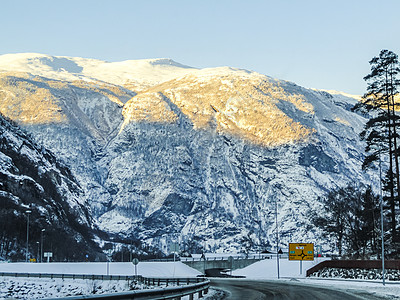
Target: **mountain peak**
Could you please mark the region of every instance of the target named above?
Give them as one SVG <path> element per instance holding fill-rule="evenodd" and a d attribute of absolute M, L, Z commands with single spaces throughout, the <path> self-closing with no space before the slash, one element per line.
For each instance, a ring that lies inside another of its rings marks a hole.
<path fill-rule="evenodd" d="M 140 61 L 145 61 L 152 65 L 157 66 L 172 66 L 182 68 L 187 68 L 194 69 L 193 67 L 181 64 L 169 58 L 158 58 L 154 59 L 144 59 Z"/>
<path fill-rule="evenodd" d="M 62 56 L 54 56 L 36 53 L 19 53 L 15 54 L 0 55 L 0 72 L 22 72 L 40 76 L 55 80 L 76 81 L 74 80 L 101 81 L 121 85 L 128 83 L 138 83 L 146 87 L 178 77 L 197 70 L 196 68 L 184 65 L 167 58 L 128 60 L 117 62 L 108 62 L 96 59 Z"/>

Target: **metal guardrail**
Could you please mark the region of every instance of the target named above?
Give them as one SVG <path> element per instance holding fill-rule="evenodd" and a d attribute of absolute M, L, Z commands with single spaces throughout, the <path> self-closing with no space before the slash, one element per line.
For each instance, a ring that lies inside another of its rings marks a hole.
<path fill-rule="evenodd" d="M 74 296 L 61 298 L 48 298 L 45 300 L 58 300 L 63 299 L 67 300 L 88 299 L 137 299 L 141 300 L 174 299 L 178 299 L 181 297 L 189 295 L 192 300 L 194 294 L 198 293 L 199 298 L 208 293 L 209 285 L 210 281 L 202 277 L 186 278 L 154 278 L 139 276 L 109 275 L 68 274 L 31 273 L 22 273 L 0 272 L 0 276 L 15 277 L 42 278 L 78 279 L 99 280 L 121 280 L 130 281 L 136 280 L 148 286 L 161 286 L 157 289 L 139 290 L 111 294 L 93 295 Z M 161 288 L 164 284 L 165 287 Z"/>
<path fill-rule="evenodd" d="M 16 277 L 39 278 L 49 278 L 54 279 L 52 278 L 71 279 L 78 279 L 101 280 L 123 280 L 128 281 L 133 280 L 137 280 L 141 282 L 144 280 L 142 276 L 135 276 L 113 275 L 102 275 L 80 274 L 61 274 L 39 273 L 22 273 L 4 272 L 0 272 L 0 276 Z"/>
<path fill-rule="evenodd" d="M 184 286 L 168 287 L 157 289 L 143 290 L 139 290 L 128 292 L 116 293 L 112 294 L 94 295 L 80 296 L 76 296 L 61 298 L 49 298 L 45 300 L 58 300 L 62 299 L 66 300 L 95 299 L 100 299 L 107 300 L 105 299 L 116 300 L 124 299 L 147 300 L 176 299 L 180 299 L 181 297 L 189 295 L 191 300 L 194 298 L 194 294 L 198 293 L 199 298 L 203 297 L 203 294 L 208 294 L 209 284 L 209 280 L 205 280 L 204 282 L 192 284 Z"/>
<path fill-rule="evenodd" d="M 158 286 L 163 285 L 167 286 L 171 284 L 176 285 L 186 285 L 194 283 L 199 283 L 205 280 L 201 277 L 184 278 L 174 277 L 176 278 L 156 277 L 144 277 L 140 275 L 138 276 L 114 275 L 75 274 L 61 274 L 39 273 L 22 273 L 4 272 L 0 272 L 0 276 L 16 277 L 39 278 L 45 278 L 76 279 L 101 280 L 121 280 L 130 281 L 135 280 L 141 282 L 146 285 L 156 285 Z"/>
<path fill-rule="evenodd" d="M 184 285 L 188 285 L 190 284 L 203 282 L 206 280 L 202 277 L 186 278 L 156 278 L 142 277 L 143 283 L 149 286 L 154 285 L 152 286 L 157 286 L 164 285 L 168 286 L 171 284 L 178 285 L 176 286 Z"/>

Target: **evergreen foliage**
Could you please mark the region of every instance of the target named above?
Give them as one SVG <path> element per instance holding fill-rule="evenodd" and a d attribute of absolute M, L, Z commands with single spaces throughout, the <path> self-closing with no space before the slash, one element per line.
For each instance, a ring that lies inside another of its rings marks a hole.
<path fill-rule="evenodd" d="M 397 222 L 397 207 L 400 203 L 400 184 L 399 157 L 400 150 L 398 145 L 399 131 L 398 126 L 400 125 L 398 111 L 400 103 L 396 99 L 398 94 L 400 67 L 397 54 L 388 50 L 382 50 L 379 55 L 370 61 L 371 71 L 364 79 L 368 83 L 367 91 L 362 98 L 362 100 L 354 106 L 353 110 L 361 112 L 368 115 L 369 119 L 360 135 L 361 139 L 366 142 L 366 146 L 365 150 L 367 154 L 363 163 L 363 169 L 367 169 L 378 163 L 385 162 L 384 175 L 382 179 L 384 195 L 385 207 L 388 211 L 386 215 L 389 219 L 391 238 L 393 245 L 399 241 Z"/>
<path fill-rule="evenodd" d="M 324 230 L 327 238 L 334 239 L 339 256 L 348 255 L 354 257 L 367 257 L 376 254 L 379 247 L 379 226 L 380 222 L 379 207 L 379 197 L 373 194 L 371 187 L 358 187 L 350 185 L 343 188 L 339 188 L 328 193 L 326 197 L 321 199 L 324 206 L 324 208 L 320 215 L 314 216 L 314 224 Z"/>
<path fill-rule="evenodd" d="M 1 161 L 4 165 L 0 168 L 0 260 L 10 260 L 14 261 L 25 260 L 26 254 L 27 222 L 27 210 L 30 210 L 28 257 L 38 259 L 42 256 L 39 251 L 39 245 L 43 247 L 43 252 L 53 252 L 53 261 L 83 261 L 86 254 L 90 254 L 93 259 L 98 258 L 100 248 L 92 241 L 93 233 L 89 223 L 91 219 L 87 217 L 88 222 L 83 222 L 79 215 L 81 211 L 88 213 L 84 207 L 73 207 L 67 201 L 67 197 L 60 186 L 64 182 L 70 192 L 78 197 L 81 193 L 75 179 L 71 174 L 69 169 L 58 161 L 52 153 L 34 143 L 29 135 L 19 128 L 17 124 L 10 122 L 0 114 L 0 155 Z"/>

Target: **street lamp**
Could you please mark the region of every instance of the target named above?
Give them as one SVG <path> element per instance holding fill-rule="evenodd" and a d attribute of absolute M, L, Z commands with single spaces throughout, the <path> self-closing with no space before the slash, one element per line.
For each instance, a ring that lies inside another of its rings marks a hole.
<path fill-rule="evenodd" d="M 278 280 L 280 278 L 279 265 L 279 239 L 278 222 L 278 217 L 277 200 L 275 196 L 275 204 L 276 226 L 276 245 L 277 265 L 277 276 Z"/>
<path fill-rule="evenodd" d="M 39 246 L 40 242 L 38 241 L 36 242 L 37 246 L 37 250 L 36 261 L 37 264 L 39 261 Z"/>
<path fill-rule="evenodd" d="M 28 262 L 28 251 L 29 235 L 29 216 L 31 212 L 31 210 L 28 210 L 26 211 L 27 215 L 27 229 L 26 244 L 26 262 Z"/>
<path fill-rule="evenodd" d="M 383 211 L 383 204 L 382 185 L 382 176 L 381 159 L 380 150 L 379 152 L 379 168 L 380 196 L 380 204 L 381 224 L 381 236 L 382 264 L 382 284 L 385 285 L 385 267 L 384 248 L 384 230 Z M 381 150 L 381 149 L 382 148 L 378 149 Z"/>
<path fill-rule="evenodd" d="M 43 262 L 43 235 L 45 231 L 45 229 L 42 229 L 41 232 L 41 250 L 40 254 L 41 252 L 40 258 L 40 262 Z"/>

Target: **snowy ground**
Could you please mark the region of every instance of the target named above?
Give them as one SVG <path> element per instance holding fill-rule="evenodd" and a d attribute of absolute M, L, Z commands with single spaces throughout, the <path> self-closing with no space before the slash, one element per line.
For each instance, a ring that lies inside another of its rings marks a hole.
<path fill-rule="evenodd" d="M 249 266 L 245 268 L 236 270 L 232 272 L 232 275 L 242 275 L 248 278 L 259 279 L 277 279 L 277 262 L 275 258 L 260 261 Z M 306 271 L 315 265 L 327 259 L 328 258 L 317 258 L 313 261 L 302 261 L 300 264 L 300 261 L 289 261 L 287 257 L 279 259 L 279 272 L 280 277 L 297 278 L 306 278 Z M 300 272 L 300 265 L 302 266 L 302 270 Z"/>
<path fill-rule="evenodd" d="M 128 262 L 112 262 L 107 264 L 106 262 L 88 262 L 86 263 L 0 263 L 0 272 L 29 273 L 67 274 L 112 275 L 135 275 L 135 268 L 133 264 Z M 189 267 L 182 263 L 177 261 L 178 262 L 140 262 L 137 266 L 137 275 L 141 275 L 145 277 L 195 277 L 203 273 Z"/>
<path fill-rule="evenodd" d="M 28 278 L 2 277 L 0 281 L 0 299 L 12 298 L 21 299 L 37 299 L 55 297 L 62 297 L 74 295 L 82 295 L 99 294 L 121 292 L 136 289 L 147 288 L 141 284 L 137 284 L 123 280 L 92 280 L 72 279 Z M 0 272 L 23 273 L 71 274 L 100 275 L 135 275 L 135 267 L 130 263 L 123 263 L 113 262 L 108 264 L 106 263 L 0 263 Z M 140 262 L 137 267 L 137 274 L 146 277 L 195 277 L 201 273 L 179 262 Z"/>
<path fill-rule="evenodd" d="M 280 281 L 289 281 L 294 280 L 312 286 L 319 286 L 336 289 L 351 290 L 360 290 L 375 294 L 378 296 L 385 296 L 390 298 L 388 299 L 400 299 L 400 283 L 398 282 L 387 281 L 385 286 L 383 286 L 382 281 L 374 280 L 330 279 L 312 278 L 306 277 L 306 270 L 325 259 L 317 259 L 314 261 L 302 261 L 302 271 L 300 275 L 300 261 L 290 261 L 287 259 L 281 259 L 279 264 L 280 268 Z M 259 280 L 264 279 L 272 280 L 277 280 L 277 263 L 276 259 L 269 259 L 258 262 L 240 270 L 236 270 L 231 273 L 234 275 L 241 275 L 246 276 L 247 279 L 255 279 Z"/>
<path fill-rule="evenodd" d="M 137 290 L 143 287 L 123 280 L 119 281 L 115 280 L 109 281 L 94 280 L 70 279 L 66 280 L 45 278 L 26 278 L 2 277 L 0 283 L 0 299 L 12 298 L 19 299 L 33 299 L 50 298 L 71 296 L 97 294 L 112 293 L 126 291 L 128 291 L 132 288 Z"/>
<path fill-rule="evenodd" d="M 48 297 L 57 297 L 80 294 L 105 293 L 120 292 L 132 289 L 132 281 L 129 286 L 126 281 L 75 280 L 25 278 L 3 277 L 0 281 L 0 300 L 12 297 L 19 299 L 38 299 Z M 320 286 L 335 289 L 366 291 L 381 296 L 385 296 L 391 299 L 400 299 L 400 283 L 388 282 L 384 287 L 380 281 L 325 279 L 305 277 L 307 269 L 322 261 L 322 259 L 311 262 L 302 261 L 302 271 L 300 275 L 300 263 L 296 261 L 289 261 L 285 259 L 280 259 L 280 281 L 293 281 L 312 286 Z M 65 274 L 88 274 L 107 275 L 107 263 L 36 263 L 0 263 L 0 272 L 19 272 Z M 137 271 L 139 275 L 150 277 L 195 277 L 201 273 L 179 262 L 140 262 Z M 248 279 L 260 280 L 264 279 L 277 280 L 277 263 L 275 259 L 266 259 L 242 269 L 233 271 L 233 275 L 244 275 Z M 135 269 L 131 263 L 109 263 L 109 275 L 134 275 Z M 212 289 L 205 299 L 218 299 L 218 293 Z M 143 287 L 136 284 L 135 288 Z"/>

